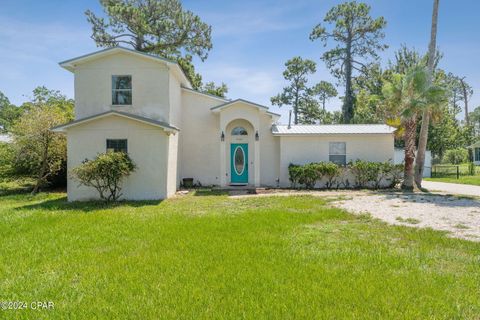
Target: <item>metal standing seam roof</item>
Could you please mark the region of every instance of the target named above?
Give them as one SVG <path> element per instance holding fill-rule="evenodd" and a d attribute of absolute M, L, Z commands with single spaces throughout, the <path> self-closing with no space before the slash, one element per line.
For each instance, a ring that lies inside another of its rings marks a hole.
<path fill-rule="evenodd" d="M 272 126 L 272 133 L 275 135 L 305 135 L 328 134 L 391 134 L 395 132 L 396 128 L 383 124 L 347 124 L 343 125 L 292 125 L 289 129 L 287 125 L 276 125 Z"/>

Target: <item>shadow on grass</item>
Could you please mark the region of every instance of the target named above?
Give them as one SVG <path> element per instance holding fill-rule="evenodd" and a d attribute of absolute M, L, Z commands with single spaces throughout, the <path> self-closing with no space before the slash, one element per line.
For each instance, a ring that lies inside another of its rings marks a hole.
<path fill-rule="evenodd" d="M 163 201 L 161 200 L 128 201 L 112 202 L 108 203 L 100 201 L 82 201 L 68 202 L 67 197 L 63 197 L 58 199 L 46 200 L 38 203 L 21 206 L 16 208 L 16 210 L 35 210 L 58 211 L 76 211 L 89 212 L 98 210 L 120 208 L 129 207 L 136 208 L 150 206 L 157 206 Z"/>

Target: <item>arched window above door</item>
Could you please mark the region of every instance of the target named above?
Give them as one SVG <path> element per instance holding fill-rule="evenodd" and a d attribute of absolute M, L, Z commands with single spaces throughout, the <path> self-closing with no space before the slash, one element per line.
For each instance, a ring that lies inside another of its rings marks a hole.
<path fill-rule="evenodd" d="M 248 135 L 247 131 L 242 127 L 236 127 L 232 130 L 231 134 L 232 136 L 239 135 L 245 136 Z"/>

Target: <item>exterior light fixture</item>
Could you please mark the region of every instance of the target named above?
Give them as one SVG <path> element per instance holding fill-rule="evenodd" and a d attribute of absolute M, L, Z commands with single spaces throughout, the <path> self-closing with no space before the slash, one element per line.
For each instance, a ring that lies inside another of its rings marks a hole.
<path fill-rule="evenodd" d="M 259 140 L 259 136 L 258 131 L 256 131 L 255 136 L 255 140 L 258 141 Z"/>
<path fill-rule="evenodd" d="M 221 136 L 221 140 L 222 142 L 225 141 L 225 135 L 223 131 L 222 130 Z"/>

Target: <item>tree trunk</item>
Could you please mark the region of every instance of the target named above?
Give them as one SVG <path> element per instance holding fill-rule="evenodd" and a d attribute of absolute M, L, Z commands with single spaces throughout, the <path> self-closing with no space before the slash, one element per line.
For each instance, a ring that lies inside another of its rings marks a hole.
<path fill-rule="evenodd" d="M 419 139 L 419 144 L 417 153 L 415 175 L 415 182 L 418 188 L 421 188 L 421 184 L 422 182 L 424 169 L 426 148 L 427 144 L 428 137 L 428 133 L 430 121 L 430 111 L 427 105 L 423 112 L 422 118 L 422 122 Z M 434 70 L 434 64 L 436 49 L 437 24 L 438 18 L 438 14 L 439 0 L 434 0 L 432 16 L 431 33 L 431 37 L 429 45 L 428 60 L 428 69 L 430 74 L 429 79 L 430 83 L 433 82 Z"/>
<path fill-rule="evenodd" d="M 413 190 L 414 186 L 414 173 L 415 151 L 415 147 L 416 125 L 416 119 L 412 118 L 405 123 L 405 130 L 404 134 L 405 150 L 404 148 L 405 156 L 404 161 L 405 165 L 404 176 L 404 181 L 402 185 L 402 189 L 407 190 Z"/>
<path fill-rule="evenodd" d="M 460 80 L 462 87 L 464 99 L 465 115 L 465 121 L 467 126 L 471 125 L 470 124 L 469 120 L 468 105 L 468 95 L 466 87 L 464 80 L 464 78 L 461 78 Z"/>
<path fill-rule="evenodd" d="M 350 123 L 353 116 L 353 108 L 352 89 L 352 85 L 351 81 L 352 76 L 351 41 L 350 39 L 347 43 L 346 51 L 345 72 L 346 81 L 345 90 L 345 95 L 343 107 L 343 119 L 346 124 Z"/>
<path fill-rule="evenodd" d="M 326 99 L 327 98 L 323 97 L 322 106 L 323 104 L 323 111 L 325 111 L 325 107 Z"/>

